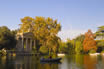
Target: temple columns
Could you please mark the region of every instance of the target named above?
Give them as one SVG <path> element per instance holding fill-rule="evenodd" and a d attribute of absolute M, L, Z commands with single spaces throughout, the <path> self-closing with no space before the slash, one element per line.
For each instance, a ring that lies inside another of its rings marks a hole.
<path fill-rule="evenodd" d="M 31 38 L 23 38 L 22 41 L 22 46 L 23 50 L 27 52 L 31 52 L 32 50 L 33 45 L 35 48 L 35 40 L 34 40 Z M 25 49 L 24 47 L 25 44 Z"/>
<path fill-rule="evenodd" d="M 33 43 L 34 49 L 36 45 L 35 43 L 35 39 Z"/>
<path fill-rule="evenodd" d="M 26 47 L 25 51 L 27 51 L 28 47 L 28 38 L 26 38 Z"/>
<path fill-rule="evenodd" d="M 32 39 L 30 39 L 30 51 L 32 51 Z"/>

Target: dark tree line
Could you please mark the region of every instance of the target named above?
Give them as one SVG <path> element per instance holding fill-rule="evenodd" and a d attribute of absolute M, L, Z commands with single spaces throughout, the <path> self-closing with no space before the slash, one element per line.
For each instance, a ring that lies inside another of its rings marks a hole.
<path fill-rule="evenodd" d="M 11 31 L 8 27 L 4 26 L 0 27 L 0 49 L 4 49 L 3 48 L 7 49 L 11 49 L 15 48 L 16 44 L 15 34 L 17 33 L 17 30 L 13 30 Z"/>

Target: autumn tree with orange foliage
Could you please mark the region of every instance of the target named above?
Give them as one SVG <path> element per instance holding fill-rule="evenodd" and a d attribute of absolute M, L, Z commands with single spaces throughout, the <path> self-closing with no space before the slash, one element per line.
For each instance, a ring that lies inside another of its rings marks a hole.
<path fill-rule="evenodd" d="M 96 41 L 94 39 L 94 34 L 90 31 L 92 30 L 87 30 L 89 31 L 85 33 L 85 38 L 83 44 L 84 48 L 83 46 L 85 52 L 88 52 L 90 50 L 95 50 L 96 52 L 97 48 L 96 45 Z"/>

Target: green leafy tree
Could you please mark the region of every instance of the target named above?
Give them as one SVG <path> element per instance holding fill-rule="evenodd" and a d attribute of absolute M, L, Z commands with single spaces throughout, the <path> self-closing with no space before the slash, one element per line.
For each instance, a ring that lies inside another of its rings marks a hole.
<path fill-rule="evenodd" d="M 98 29 L 95 34 L 96 36 L 97 49 L 97 52 L 102 52 L 100 51 L 104 50 L 104 26 L 100 26 L 99 28 L 98 26 Z"/>
<path fill-rule="evenodd" d="M 67 39 L 66 46 L 67 44 L 67 49 L 66 49 L 69 55 L 70 54 L 75 54 L 75 45 L 74 40 Z"/>
<path fill-rule="evenodd" d="M 80 41 L 83 45 L 83 42 L 85 37 L 86 36 L 82 34 L 78 36 L 73 40 L 78 41 Z"/>
<path fill-rule="evenodd" d="M 76 53 L 76 54 L 80 54 L 83 48 L 83 47 L 80 41 L 76 41 L 75 49 Z"/>
<path fill-rule="evenodd" d="M 104 40 L 96 40 L 97 50 L 97 52 L 102 52 L 100 51 L 104 50 Z"/>
<path fill-rule="evenodd" d="M 96 43 L 97 43 L 97 47 L 103 47 L 104 49 L 104 40 L 97 40 Z"/>
<path fill-rule="evenodd" d="M 100 26 L 99 28 L 98 26 L 98 29 L 96 33 L 95 32 L 96 36 L 99 36 L 104 35 L 104 26 Z"/>
<path fill-rule="evenodd" d="M 1 26 L 3 27 L 0 27 L 0 49 L 4 48 L 8 49 L 15 48 L 16 44 L 15 34 L 11 33 L 13 32 L 9 30 L 11 29 L 9 29 L 5 26 Z"/>
<path fill-rule="evenodd" d="M 74 39 L 75 43 L 75 49 L 78 49 L 79 46 L 77 45 L 79 41 L 80 46 L 80 50 L 79 48 L 81 54 L 82 52 L 83 54 L 83 42 L 85 38 L 85 35 L 82 34 L 78 36 Z M 77 53 L 77 52 L 76 51 L 76 53 Z"/>
<path fill-rule="evenodd" d="M 59 53 L 68 53 L 68 47 L 65 42 L 61 41 L 59 43 Z"/>

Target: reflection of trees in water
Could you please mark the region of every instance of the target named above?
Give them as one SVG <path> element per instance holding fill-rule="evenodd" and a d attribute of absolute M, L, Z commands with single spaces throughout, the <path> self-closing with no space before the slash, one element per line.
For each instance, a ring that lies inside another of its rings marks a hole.
<path fill-rule="evenodd" d="M 97 61 L 97 56 L 93 56 L 85 55 L 84 57 L 84 61 L 85 69 L 96 69 L 96 65 L 98 60 Z"/>
<path fill-rule="evenodd" d="M 100 56 L 96 56 L 82 55 L 71 55 L 73 56 L 69 55 L 71 56 L 66 57 L 63 62 L 61 66 L 61 69 L 65 69 L 63 68 L 70 69 L 97 69 L 97 65 L 100 59 L 102 62 L 101 56 L 99 59 L 98 57 Z M 102 64 L 100 63 L 99 63 L 100 65 Z M 101 68 L 103 68 L 102 66 Z M 104 61 L 104 58 L 103 59 Z M 104 63 L 104 62 L 103 61 L 103 63 Z"/>
<path fill-rule="evenodd" d="M 14 58 L 12 57 L 8 57 L 4 60 L 6 61 L 4 65 L 4 68 L 2 69 L 15 69 L 14 65 L 15 63 L 14 62 Z"/>
<path fill-rule="evenodd" d="M 83 69 L 83 63 L 84 63 L 83 59 L 83 55 L 82 55 L 76 54 L 78 55 L 75 55 L 76 64 L 78 68 Z"/>
<path fill-rule="evenodd" d="M 28 56 L 23 57 L 19 56 L 21 57 L 17 57 L 15 61 L 15 68 L 18 69 L 58 69 L 58 64 L 40 64 L 40 58 L 39 57 L 35 57 L 34 55 L 34 57 Z"/>
<path fill-rule="evenodd" d="M 4 57 L 0 57 L 0 69 L 4 69 L 5 68 L 6 60 L 6 56 L 2 56 Z"/>
<path fill-rule="evenodd" d="M 40 57 L 32 56 L 24 56 L 10 57 L 11 58 L 7 57 L 8 58 L 4 57 L 0 57 L 0 69 L 103 69 L 104 67 L 104 56 L 96 56 L 82 55 L 71 55 L 73 56 L 69 56 L 62 59 L 62 64 L 49 63 L 45 63 L 44 65 L 44 63 L 40 63 Z"/>
<path fill-rule="evenodd" d="M 40 57 L 32 56 L 19 56 L 15 57 L 9 57 L 11 58 L 8 57 L 4 59 L 5 58 L 0 58 L 0 62 L 1 60 L 0 65 L 0 69 L 58 69 L 58 64 L 40 64 Z"/>
<path fill-rule="evenodd" d="M 104 55 L 103 57 L 99 56 L 95 56 L 85 55 L 75 55 L 66 59 L 68 59 L 68 68 L 71 69 L 69 68 L 80 69 L 98 69 L 96 68 L 100 69 L 103 69 L 104 67 Z"/>
<path fill-rule="evenodd" d="M 64 59 L 64 63 L 62 63 L 66 65 L 64 66 L 68 66 L 64 68 L 71 69 L 83 69 L 83 55 L 78 55 L 80 54 L 76 55 L 72 55 L 68 56 Z"/>
<path fill-rule="evenodd" d="M 58 69 L 58 64 L 50 64 L 46 63 L 48 64 L 40 64 L 39 69 Z"/>
<path fill-rule="evenodd" d="M 99 60 L 97 66 L 98 69 L 103 69 L 104 67 L 104 55 L 102 55 L 97 59 Z"/>
<path fill-rule="evenodd" d="M 0 57 L 0 62 L 1 60 L 0 65 L 0 69 L 38 69 L 39 67 L 39 57 L 34 57 L 36 56 L 32 57 L 34 56 L 19 56 L 15 57 L 11 57 L 3 58 L 5 57 Z"/>

